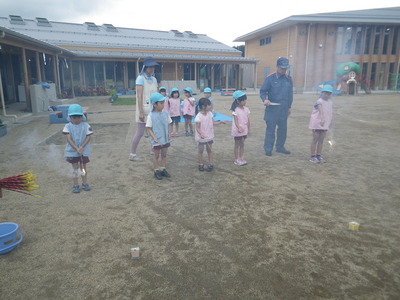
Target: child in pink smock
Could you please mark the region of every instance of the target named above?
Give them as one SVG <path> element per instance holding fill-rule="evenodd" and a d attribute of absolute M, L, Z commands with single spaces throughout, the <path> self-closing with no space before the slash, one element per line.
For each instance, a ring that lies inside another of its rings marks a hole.
<path fill-rule="evenodd" d="M 159 89 L 159 93 L 165 97 L 166 97 L 165 101 L 164 108 L 163 110 L 167 112 L 169 112 L 169 107 L 168 103 L 169 104 L 168 100 L 169 98 L 167 93 L 167 89 L 165 87 L 161 86 Z"/>
<path fill-rule="evenodd" d="M 213 121 L 213 115 L 211 111 L 212 107 L 210 100 L 206 98 L 201 98 L 199 101 L 199 106 L 200 112 L 196 116 L 195 121 L 196 129 L 195 136 L 195 140 L 198 144 L 198 161 L 199 165 L 198 168 L 200 172 L 205 170 L 209 172 L 213 170 L 212 155 L 212 147 L 214 136 L 214 125 L 221 124 L 221 123 L 225 124 L 226 121 Z M 203 157 L 204 148 L 205 146 L 207 151 L 208 157 L 208 165 L 206 169 L 204 168 Z"/>
<path fill-rule="evenodd" d="M 168 107 L 169 107 L 168 111 L 172 120 L 172 122 L 170 126 L 171 137 L 178 137 L 179 135 L 179 124 L 181 116 L 181 99 L 178 97 L 180 96 L 179 91 L 176 87 L 171 90 L 171 95 L 166 102 L 168 102 Z M 173 129 L 174 123 L 175 125 L 175 132 Z"/>
<path fill-rule="evenodd" d="M 184 98 L 183 110 L 182 112 L 185 122 L 185 126 L 186 136 L 193 136 L 193 130 L 192 119 L 195 115 L 195 100 L 192 96 L 192 88 L 188 87 L 184 89 L 185 100 Z"/>
<path fill-rule="evenodd" d="M 326 161 L 321 155 L 324 139 L 328 130 L 331 126 L 333 113 L 333 108 L 332 101 L 330 100 L 333 90 L 332 85 L 326 85 L 322 88 L 320 97 L 315 104 L 312 112 L 309 124 L 309 129 L 311 129 L 313 133 L 313 137 L 311 145 L 311 154 L 310 161 L 314 163 L 322 163 Z"/>
<path fill-rule="evenodd" d="M 247 99 L 247 95 L 241 91 L 237 89 L 233 94 L 234 101 L 231 107 L 233 117 L 232 128 L 232 136 L 235 142 L 234 147 L 234 153 L 235 159 L 234 164 L 237 165 L 242 166 L 247 164 L 246 160 L 244 160 L 244 142 L 248 135 L 250 131 L 250 122 L 249 118 L 250 110 L 246 107 Z"/>

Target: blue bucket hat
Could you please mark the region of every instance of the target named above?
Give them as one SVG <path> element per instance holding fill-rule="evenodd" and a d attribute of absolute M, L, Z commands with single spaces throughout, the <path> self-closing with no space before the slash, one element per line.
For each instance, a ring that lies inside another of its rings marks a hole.
<path fill-rule="evenodd" d="M 164 90 L 166 91 L 167 90 L 166 87 L 161 87 L 160 86 L 159 91 Z"/>
<path fill-rule="evenodd" d="M 171 90 L 171 94 L 174 92 L 179 92 L 179 89 L 177 88 L 172 88 Z"/>
<path fill-rule="evenodd" d="M 160 65 L 151 57 L 147 57 L 144 59 L 143 66 L 146 67 L 152 67 Z"/>
<path fill-rule="evenodd" d="M 235 91 L 233 94 L 233 98 L 236 100 L 241 97 L 247 94 L 245 94 L 245 93 L 239 90 Z"/>
<path fill-rule="evenodd" d="M 152 93 L 150 97 L 150 100 L 152 104 L 163 101 L 167 98 L 159 93 Z"/>
<path fill-rule="evenodd" d="M 324 92 L 333 93 L 333 89 L 331 85 L 324 85 L 321 90 L 321 92 Z"/>
<path fill-rule="evenodd" d="M 83 111 L 82 107 L 78 104 L 73 104 L 69 106 L 68 111 L 68 116 L 77 116 L 75 115 L 83 116 Z"/>
<path fill-rule="evenodd" d="M 192 88 L 188 87 L 183 89 L 185 90 L 183 91 L 189 92 L 192 97 L 192 92 L 193 92 Z"/>
<path fill-rule="evenodd" d="M 211 88 L 207 87 L 208 88 L 205 88 L 203 92 L 206 93 L 212 93 L 212 92 Z"/>
<path fill-rule="evenodd" d="M 290 67 L 289 62 L 289 60 L 287 58 L 281 57 L 277 60 L 277 66 L 281 68 L 286 69 Z"/>

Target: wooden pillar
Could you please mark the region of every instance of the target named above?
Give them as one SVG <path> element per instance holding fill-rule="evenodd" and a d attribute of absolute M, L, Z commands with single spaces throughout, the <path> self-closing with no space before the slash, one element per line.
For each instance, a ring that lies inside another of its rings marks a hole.
<path fill-rule="evenodd" d="M 127 61 L 124 61 L 123 64 L 123 71 L 124 85 L 124 89 L 127 90 L 128 88 L 128 78 L 127 65 Z"/>
<path fill-rule="evenodd" d="M 32 105 L 31 101 L 30 92 L 29 86 L 30 84 L 28 76 L 27 60 L 26 56 L 26 52 L 25 48 L 22 48 L 22 62 L 23 72 L 24 86 L 26 98 L 26 105 L 28 110 L 31 111 L 32 111 Z"/>
<path fill-rule="evenodd" d="M 109 87 L 107 85 L 106 72 L 106 68 L 105 61 L 103 61 L 103 78 L 104 82 L 103 86 L 104 84 L 104 89 L 108 89 Z"/>
<path fill-rule="evenodd" d="M 80 66 L 82 74 L 82 79 L 83 87 L 86 91 L 87 87 L 86 84 L 86 77 L 85 70 L 84 61 L 80 63 Z"/>
<path fill-rule="evenodd" d="M 54 67 L 54 74 L 57 94 L 60 95 L 61 95 L 60 79 L 59 68 L 59 59 L 58 54 L 55 54 L 55 59 L 53 69 Z"/>
<path fill-rule="evenodd" d="M 73 71 L 73 68 L 72 61 L 73 60 L 69 59 L 70 72 L 71 88 L 71 95 L 74 99 L 75 98 L 74 87 Z"/>
<path fill-rule="evenodd" d="M 197 63 L 194 63 L 194 79 L 196 83 L 197 86 Z"/>
<path fill-rule="evenodd" d="M 37 77 L 37 82 L 42 82 L 41 70 L 40 65 L 40 61 L 39 52 L 35 52 L 36 69 Z"/>
<path fill-rule="evenodd" d="M 228 91 L 229 84 L 228 77 L 228 64 L 225 64 L 225 90 Z"/>
<path fill-rule="evenodd" d="M 179 63 L 175 62 L 175 78 L 176 82 L 178 79 L 178 64 Z"/>
<path fill-rule="evenodd" d="M 211 87 L 210 87 L 213 91 L 215 86 L 214 79 L 215 81 L 214 70 L 215 64 L 212 64 L 211 67 Z"/>

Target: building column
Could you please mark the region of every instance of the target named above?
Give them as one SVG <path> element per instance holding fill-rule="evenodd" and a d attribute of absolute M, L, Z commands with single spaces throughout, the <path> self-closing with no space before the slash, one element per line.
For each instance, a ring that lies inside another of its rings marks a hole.
<path fill-rule="evenodd" d="M 124 61 L 123 64 L 123 71 L 124 85 L 124 89 L 127 90 L 128 88 L 128 78 L 127 65 L 127 61 Z"/>
<path fill-rule="evenodd" d="M 175 62 L 175 80 L 178 81 L 178 64 L 179 63 Z"/>
<path fill-rule="evenodd" d="M 59 59 L 58 54 L 55 54 L 55 61 L 54 66 L 55 74 L 56 86 L 56 90 L 58 95 L 61 95 L 60 79 L 59 66 Z"/>
<path fill-rule="evenodd" d="M 25 48 L 22 48 L 22 64 L 23 72 L 24 86 L 26 98 L 26 105 L 28 110 L 31 111 L 32 111 L 32 105 L 31 101 L 29 85 L 30 85 L 28 77 L 28 70 L 27 65 L 26 52 Z"/>
<path fill-rule="evenodd" d="M 228 91 L 229 83 L 228 68 L 228 64 L 225 64 L 225 90 Z"/>
<path fill-rule="evenodd" d="M 42 82 L 42 80 L 40 64 L 39 52 L 35 52 L 36 68 L 37 76 L 37 80 L 38 82 Z"/>
<path fill-rule="evenodd" d="M 74 86 L 73 73 L 73 68 L 72 61 L 73 60 L 69 59 L 70 71 L 71 88 L 71 94 L 72 98 L 75 98 Z"/>

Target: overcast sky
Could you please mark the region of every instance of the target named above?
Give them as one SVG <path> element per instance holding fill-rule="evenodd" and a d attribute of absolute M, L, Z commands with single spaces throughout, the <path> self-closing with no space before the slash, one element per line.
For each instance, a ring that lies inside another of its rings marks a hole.
<path fill-rule="evenodd" d="M 123 27 L 167 31 L 174 29 L 181 31 L 190 31 L 200 34 L 205 34 L 210 37 L 230 46 L 241 44 L 232 42 L 236 38 L 287 17 L 296 15 L 389 7 L 400 6 L 399 0 L 380 0 L 374 4 L 369 1 L 364 2 L 347 0 L 323 1 L 319 0 L 289 1 L 273 1 L 271 6 L 270 1 L 250 0 L 241 1 L 237 4 L 232 5 L 233 1 L 203 0 L 198 1 L 158 0 L 137 1 L 132 0 L 22 0 L 0 0 L 0 17 L 7 17 L 11 15 L 19 15 L 23 18 L 45 17 L 50 21 L 58 21 L 74 23 L 95 22 L 98 26 L 108 22 L 116 27 Z M 146 4 L 151 4 L 151 8 L 142 9 Z"/>

